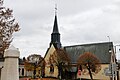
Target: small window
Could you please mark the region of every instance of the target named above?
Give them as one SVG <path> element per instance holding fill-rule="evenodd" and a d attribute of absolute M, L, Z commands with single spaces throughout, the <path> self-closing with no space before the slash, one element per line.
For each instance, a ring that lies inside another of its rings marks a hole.
<path fill-rule="evenodd" d="M 22 76 L 24 76 L 24 67 L 22 70 Z"/>
<path fill-rule="evenodd" d="M 50 72 L 53 73 L 54 71 L 54 67 L 52 63 L 50 66 Z"/>

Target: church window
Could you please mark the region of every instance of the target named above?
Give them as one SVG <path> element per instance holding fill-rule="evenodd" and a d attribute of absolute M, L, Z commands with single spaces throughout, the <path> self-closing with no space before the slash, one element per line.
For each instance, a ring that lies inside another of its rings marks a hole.
<path fill-rule="evenodd" d="M 50 66 L 50 72 L 53 73 L 54 71 L 54 67 L 52 63 Z"/>
<path fill-rule="evenodd" d="M 96 69 L 94 64 L 92 67 L 92 72 L 95 72 Z"/>
<path fill-rule="evenodd" d="M 82 72 L 82 65 L 80 65 L 79 68 Z"/>

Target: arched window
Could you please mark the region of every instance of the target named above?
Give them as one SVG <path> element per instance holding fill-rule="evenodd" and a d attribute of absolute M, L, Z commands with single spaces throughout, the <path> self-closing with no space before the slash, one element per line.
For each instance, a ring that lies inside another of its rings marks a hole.
<path fill-rule="evenodd" d="M 50 73 L 53 73 L 54 71 L 54 67 L 52 63 L 50 66 Z"/>

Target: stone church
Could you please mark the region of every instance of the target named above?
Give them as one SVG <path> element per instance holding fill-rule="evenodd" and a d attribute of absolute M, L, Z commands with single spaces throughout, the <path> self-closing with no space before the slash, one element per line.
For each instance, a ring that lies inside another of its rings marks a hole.
<path fill-rule="evenodd" d="M 59 76 L 59 72 L 60 70 L 56 64 L 52 63 L 50 63 L 50 57 L 55 54 L 54 53 L 57 49 L 61 49 L 65 51 L 66 53 L 64 54 L 68 55 L 71 61 L 70 62 L 70 67 L 67 71 L 65 70 L 67 73 L 63 74 L 65 76 L 60 76 L 63 78 L 68 77 L 66 78 L 73 79 L 79 79 L 77 78 L 86 79 L 90 79 L 89 74 L 86 73 L 88 72 L 87 70 L 85 74 L 85 70 L 83 70 L 81 71 L 81 75 L 78 74 L 78 71 L 77 60 L 81 54 L 85 53 L 86 52 L 90 52 L 94 54 L 98 57 L 101 62 L 100 61 L 101 66 L 101 70 L 96 74 L 93 74 L 93 78 L 99 80 L 101 79 L 110 80 L 110 77 L 105 75 L 104 70 L 106 68 L 108 68 L 110 63 L 114 63 L 116 62 L 115 59 L 116 59 L 113 48 L 113 43 L 111 42 L 94 43 L 88 44 L 75 45 L 67 46 L 62 46 L 60 39 L 60 35 L 57 19 L 57 14 L 55 14 L 53 29 L 51 36 L 51 40 L 49 48 L 48 48 L 44 57 L 46 63 L 45 66 L 45 77 L 53 77 L 58 78 Z M 57 55 L 61 55 L 63 54 L 59 54 Z M 111 50 L 111 52 L 108 51 Z"/>

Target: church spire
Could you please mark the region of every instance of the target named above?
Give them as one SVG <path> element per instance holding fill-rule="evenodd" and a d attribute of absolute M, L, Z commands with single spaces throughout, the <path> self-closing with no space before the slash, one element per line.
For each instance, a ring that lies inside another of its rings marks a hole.
<path fill-rule="evenodd" d="M 55 4 L 55 17 L 53 29 L 53 33 L 59 33 L 57 21 L 57 4 Z"/>
<path fill-rule="evenodd" d="M 53 33 L 59 33 L 57 21 L 57 15 L 55 15 L 54 24 L 53 29 Z"/>
<path fill-rule="evenodd" d="M 55 47 L 56 48 L 61 48 L 60 35 L 58 27 L 57 18 L 57 5 L 55 5 L 55 16 L 53 28 L 53 31 L 51 35 L 51 39 L 50 46 L 53 44 Z"/>

